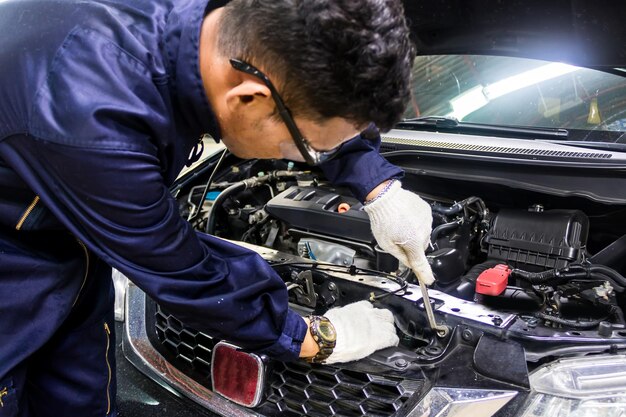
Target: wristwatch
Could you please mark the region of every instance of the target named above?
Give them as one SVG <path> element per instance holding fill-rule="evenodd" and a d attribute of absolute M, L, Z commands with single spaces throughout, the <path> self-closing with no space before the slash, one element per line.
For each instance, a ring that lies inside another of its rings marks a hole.
<path fill-rule="evenodd" d="M 309 315 L 308 318 L 310 322 L 310 332 L 314 340 L 319 345 L 319 351 L 315 356 L 305 359 L 310 363 L 323 363 L 332 353 L 336 344 L 336 334 L 334 326 L 326 317 L 322 316 Z"/>

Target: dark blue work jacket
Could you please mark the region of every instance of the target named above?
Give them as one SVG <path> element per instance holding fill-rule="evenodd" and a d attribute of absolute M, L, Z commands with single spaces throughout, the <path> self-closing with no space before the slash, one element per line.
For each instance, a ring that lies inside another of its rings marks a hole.
<path fill-rule="evenodd" d="M 295 359 L 306 331 L 304 322 L 288 308 L 286 286 L 262 258 L 247 250 L 195 231 L 179 215 L 177 205 L 168 190 L 200 136 L 206 132 L 219 139 L 219 130 L 204 92 L 198 64 L 198 46 L 201 23 L 205 13 L 226 3 L 206 0 L 172 1 L 161 0 L 93 1 L 53 0 L 12 0 L 0 2 L 0 240 L 4 232 L 31 234 L 46 231 L 70 232 L 102 260 L 117 269 L 188 324 L 221 338 L 261 350 L 279 359 Z M 350 187 L 362 201 L 369 190 L 384 180 L 401 174 L 399 169 L 387 163 L 377 152 L 377 144 L 357 138 L 344 145 L 341 156 L 321 167 L 332 182 Z M 76 298 L 77 285 L 69 285 L 55 296 L 58 308 Z M 27 291 L 15 294 L 17 305 L 30 303 Z M 36 320 L 45 318 L 49 304 L 31 317 Z M 0 287 L 2 282 L 2 254 L 0 250 Z M 48 279 L 59 279 L 56 273 Z"/>

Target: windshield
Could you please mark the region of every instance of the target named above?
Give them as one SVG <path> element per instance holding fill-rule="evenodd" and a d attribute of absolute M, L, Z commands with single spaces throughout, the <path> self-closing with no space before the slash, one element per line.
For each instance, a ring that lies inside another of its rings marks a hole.
<path fill-rule="evenodd" d="M 495 125 L 520 126 L 546 128 L 564 128 L 573 132 L 576 139 L 613 142 L 626 140 L 622 133 L 626 131 L 626 78 L 605 72 L 558 63 L 520 58 L 465 55 L 445 55 L 441 56 L 417 56 L 412 73 L 412 93 L 411 102 L 405 114 L 405 118 L 436 116 L 457 118 L 459 121 Z"/>

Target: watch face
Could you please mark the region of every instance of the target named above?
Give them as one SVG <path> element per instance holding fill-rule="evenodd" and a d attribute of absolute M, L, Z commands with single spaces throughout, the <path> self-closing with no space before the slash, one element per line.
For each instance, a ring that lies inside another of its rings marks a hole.
<path fill-rule="evenodd" d="M 328 320 L 321 320 L 318 327 L 320 336 L 326 340 L 332 342 L 336 341 L 336 335 L 334 327 Z"/>

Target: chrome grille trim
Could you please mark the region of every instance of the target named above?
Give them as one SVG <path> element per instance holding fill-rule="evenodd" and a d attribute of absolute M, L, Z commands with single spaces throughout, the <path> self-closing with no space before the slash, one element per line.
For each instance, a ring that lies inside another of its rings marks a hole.
<path fill-rule="evenodd" d="M 492 417 L 503 407 L 517 395 L 518 391 L 504 390 L 478 389 L 471 389 L 448 387 L 433 387 L 415 408 L 408 413 L 407 417 L 421 417 L 425 416 L 434 417 L 459 417 L 463 416 L 482 417 Z"/>

